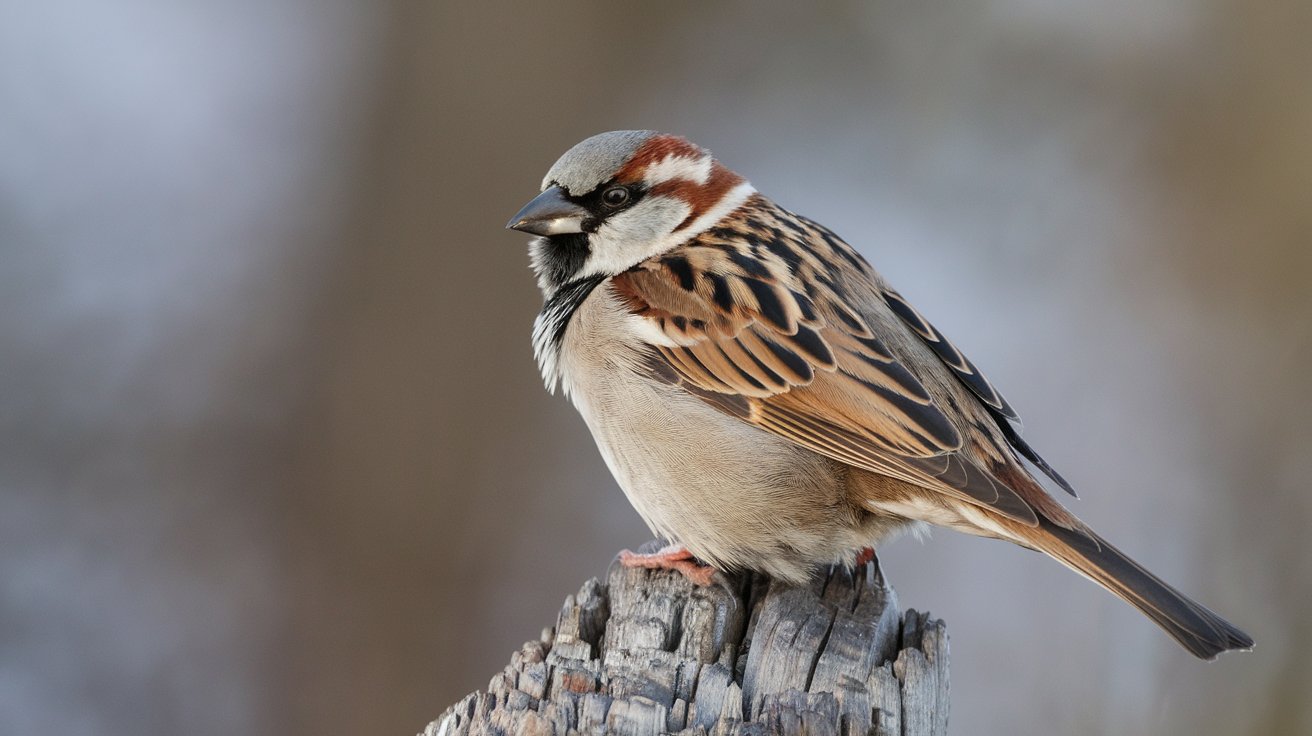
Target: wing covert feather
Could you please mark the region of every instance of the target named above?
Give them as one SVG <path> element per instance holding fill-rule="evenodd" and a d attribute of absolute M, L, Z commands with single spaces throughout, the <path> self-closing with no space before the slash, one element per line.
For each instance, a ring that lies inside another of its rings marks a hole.
<path fill-rule="evenodd" d="M 838 461 L 958 497 L 1031 525 L 1039 523 L 1031 504 L 962 451 L 967 438 L 926 387 L 876 335 L 868 321 L 844 302 L 837 274 L 823 272 L 825 260 L 807 248 L 846 247 L 846 243 L 816 235 L 815 242 L 799 243 L 776 227 L 765 230 L 777 242 L 765 249 L 743 245 L 743 232 L 718 228 L 669 254 L 651 259 L 610 280 L 613 292 L 635 316 L 649 320 L 668 340 L 649 347 L 653 374 L 682 387 L 723 412 Z M 800 219 L 787 227 L 802 231 L 816 227 Z"/>

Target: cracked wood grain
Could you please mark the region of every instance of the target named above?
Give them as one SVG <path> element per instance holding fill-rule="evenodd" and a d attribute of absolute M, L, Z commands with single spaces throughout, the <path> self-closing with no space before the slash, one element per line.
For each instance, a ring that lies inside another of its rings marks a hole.
<path fill-rule="evenodd" d="M 421 736 L 616 734 L 620 735 L 753 736 L 769 734 L 814 734 L 899 736 L 946 735 L 948 716 L 948 639 L 944 624 L 912 609 L 900 615 L 896 597 L 874 561 L 854 571 L 834 570 L 805 586 L 788 586 L 754 574 L 732 578 L 726 587 L 696 588 L 673 572 L 611 567 L 604 584 L 593 578 L 565 601 L 555 626 L 521 648 L 485 690 L 467 695 L 426 728 Z"/>

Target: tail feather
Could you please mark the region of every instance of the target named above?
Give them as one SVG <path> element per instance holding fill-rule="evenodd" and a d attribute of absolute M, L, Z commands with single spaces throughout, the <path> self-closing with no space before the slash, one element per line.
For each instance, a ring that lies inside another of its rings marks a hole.
<path fill-rule="evenodd" d="M 1212 611 L 1177 591 L 1091 531 L 1066 529 L 1045 519 L 1041 521 L 1040 538 L 1035 546 L 1077 571 L 1085 575 L 1145 614 L 1193 654 L 1202 659 L 1211 660 L 1223 651 L 1252 649 L 1253 641 L 1250 636 Z"/>

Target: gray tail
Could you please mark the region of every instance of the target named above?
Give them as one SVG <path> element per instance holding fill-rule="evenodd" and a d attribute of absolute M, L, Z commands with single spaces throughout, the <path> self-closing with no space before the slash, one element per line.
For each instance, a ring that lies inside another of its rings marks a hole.
<path fill-rule="evenodd" d="M 1191 653 L 1202 659 L 1211 660 L 1223 651 L 1251 649 L 1254 642 L 1250 636 L 1212 611 L 1177 591 L 1091 531 L 1066 529 L 1042 518 L 1041 530 L 1049 540 L 1040 540 L 1037 546 L 1050 555 L 1087 576 L 1149 617 Z"/>

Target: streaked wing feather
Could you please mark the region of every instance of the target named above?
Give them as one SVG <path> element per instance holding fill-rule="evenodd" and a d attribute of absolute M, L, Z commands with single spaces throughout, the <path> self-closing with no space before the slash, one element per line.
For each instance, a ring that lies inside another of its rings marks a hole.
<path fill-rule="evenodd" d="M 1004 436 L 1010 445 L 1021 455 L 1032 463 L 1061 488 L 1073 497 L 1078 498 L 1078 495 L 1071 485 L 1028 444 L 1004 418 L 998 418 L 998 424 Z"/>
<path fill-rule="evenodd" d="M 994 416 L 1007 442 L 1022 456 L 1031 462 L 1061 488 L 1072 496 L 1077 497 L 1076 493 L 1067 481 L 1038 454 L 1030 445 L 1023 440 L 1009 422 L 1021 420 L 1009 403 L 973 363 L 896 291 L 886 287 L 882 291 L 886 303 L 940 358 L 955 374 L 984 404 Z"/>
<path fill-rule="evenodd" d="M 838 282 L 831 276 L 808 280 L 795 273 L 817 257 L 800 249 L 790 258 L 787 244 L 779 241 L 767 251 L 727 247 L 725 243 L 696 242 L 679 247 L 677 255 L 657 257 L 611 279 L 613 290 L 635 315 L 652 320 L 672 343 L 650 346 L 653 375 L 680 386 L 725 413 L 839 461 L 977 503 L 1028 525 L 1038 524 L 1034 509 L 1018 493 L 962 452 L 965 436 L 923 385 L 876 335 L 864 319 L 833 292 Z M 677 257 L 677 268 L 662 262 Z M 842 243 L 823 239 L 828 248 Z"/>
<path fill-rule="evenodd" d="M 1018 420 L 1018 415 L 1003 396 L 992 385 L 967 357 L 926 320 L 896 291 L 885 288 L 883 293 L 886 303 L 942 360 L 979 399 L 1007 419 Z"/>

